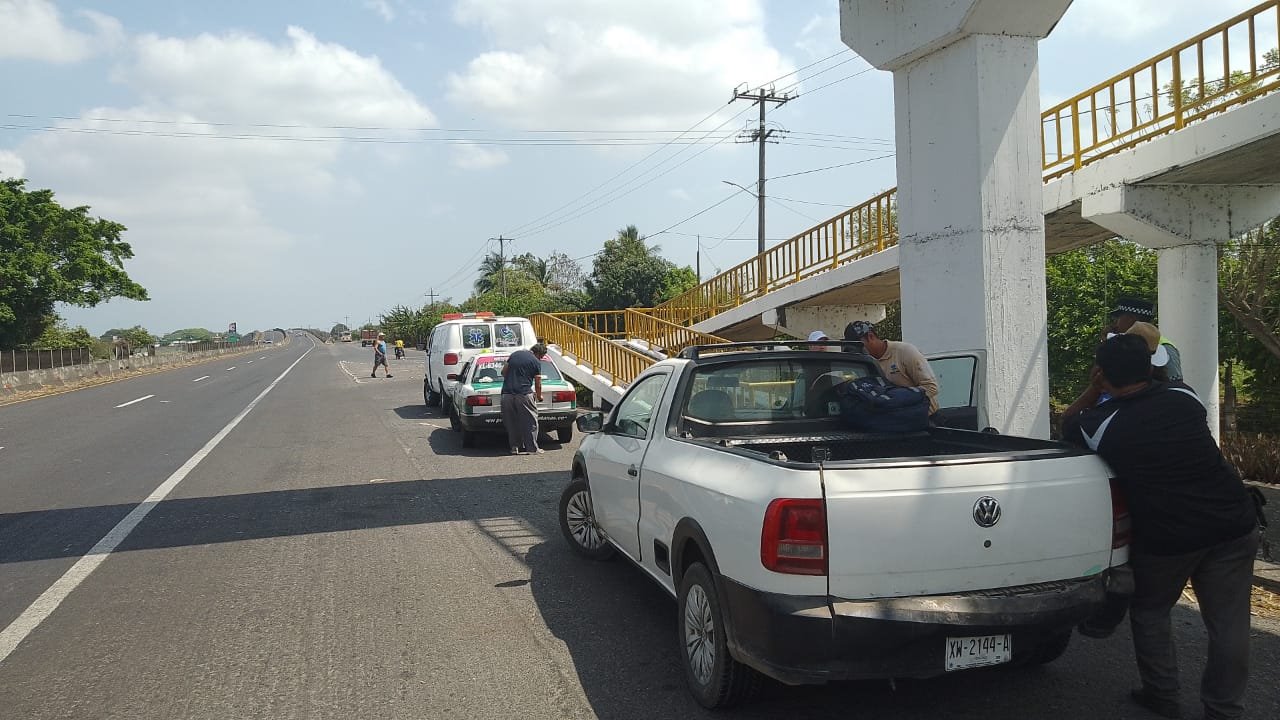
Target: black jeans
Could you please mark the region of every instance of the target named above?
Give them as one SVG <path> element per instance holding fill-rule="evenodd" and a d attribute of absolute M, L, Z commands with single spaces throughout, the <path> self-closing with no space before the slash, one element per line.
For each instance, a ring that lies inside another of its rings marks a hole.
<path fill-rule="evenodd" d="M 1256 529 L 1242 537 L 1190 553 L 1167 556 L 1134 553 L 1129 558 L 1135 577 L 1135 592 L 1131 600 L 1130 618 L 1137 663 L 1143 685 L 1150 694 L 1176 700 L 1180 689 L 1175 648 L 1172 637 L 1170 614 L 1189 579 L 1194 589 L 1208 634 L 1208 656 L 1201 682 L 1201 696 L 1206 718 L 1237 718 L 1243 715 L 1243 700 L 1247 684 L 1253 566 L 1259 539 Z"/>

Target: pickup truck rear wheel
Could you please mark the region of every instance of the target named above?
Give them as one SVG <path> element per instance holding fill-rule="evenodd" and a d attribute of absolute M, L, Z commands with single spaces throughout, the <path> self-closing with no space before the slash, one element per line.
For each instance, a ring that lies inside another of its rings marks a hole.
<path fill-rule="evenodd" d="M 562 493 L 559 505 L 559 518 L 562 534 L 573 550 L 584 557 L 600 561 L 611 559 L 615 553 L 615 549 L 606 538 L 596 522 L 588 484 L 584 478 L 579 477 L 573 479 Z"/>
<path fill-rule="evenodd" d="M 434 389 L 428 378 L 424 383 L 424 401 L 428 407 L 442 406 L 442 394 Z"/>
<path fill-rule="evenodd" d="M 1029 663 L 1036 665 L 1048 664 L 1056 660 L 1066 651 L 1073 633 L 1069 630 L 1045 639 L 1036 650 Z"/>
<path fill-rule="evenodd" d="M 732 659 L 727 647 L 723 615 L 711 573 L 702 563 L 693 563 L 683 575 L 678 596 L 678 632 L 682 650 L 681 657 L 688 685 L 698 703 L 709 709 L 728 707 L 747 701 L 757 693 L 761 683 L 759 672 Z"/>

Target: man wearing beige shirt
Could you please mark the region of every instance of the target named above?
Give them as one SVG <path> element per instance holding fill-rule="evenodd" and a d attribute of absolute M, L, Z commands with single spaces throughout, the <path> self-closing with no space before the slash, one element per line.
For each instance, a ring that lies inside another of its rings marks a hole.
<path fill-rule="evenodd" d="M 938 410 L 937 399 L 939 391 L 939 385 L 926 359 L 914 345 L 904 341 L 893 341 L 882 339 L 876 334 L 874 325 L 866 321 L 853 321 L 845 328 L 845 340 L 861 341 L 868 354 L 877 359 L 884 374 L 889 381 L 901 387 L 919 387 L 928 395 L 931 414 Z"/>

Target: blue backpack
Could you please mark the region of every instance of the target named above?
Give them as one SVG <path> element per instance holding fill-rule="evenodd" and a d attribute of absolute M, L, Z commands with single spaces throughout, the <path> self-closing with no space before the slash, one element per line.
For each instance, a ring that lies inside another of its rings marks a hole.
<path fill-rule="evenodd" d="M 929 427 L 929 403 L 927 395 L 919 388 L 900 387 L 886 382 L 882 379 L 866 377 L 848 381 L 836 386 L 836 398 L 841 410 L 841 418 L 847 428 L 856 432 L 875 433 L 902 433 L 923 431 Z"/>

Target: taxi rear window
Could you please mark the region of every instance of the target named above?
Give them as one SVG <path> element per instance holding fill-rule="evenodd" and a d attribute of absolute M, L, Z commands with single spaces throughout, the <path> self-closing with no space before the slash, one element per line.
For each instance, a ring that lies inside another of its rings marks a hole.
<path fill-rule="evenodd" d="M 491 329 L 489 324 L 468 324 L 462 326 L 462 343 L 464 348 L 469 349 L 481 349 L 491 347 Z"/>

